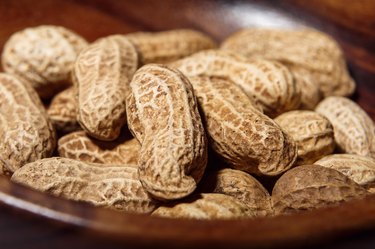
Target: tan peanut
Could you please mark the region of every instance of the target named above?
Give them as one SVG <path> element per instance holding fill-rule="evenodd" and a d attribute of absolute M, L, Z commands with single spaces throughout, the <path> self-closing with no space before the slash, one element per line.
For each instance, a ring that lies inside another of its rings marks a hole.
<path fill-rule="evenodd" d="M 139 163 L 139 173 L 141 182 L 147 191 L 153 196 L 160 199 L 178 199 L 186 196 L 194 191 L 204 172 L 207 162 L 207 143 L 201 119 L 197 107 L 197 103 L 189 80 L 178 71 L 162 65 L 148 64 L 139 69 L 135 74 L 130 85 L 131 93 L 127 99 L 128 127 L 141 144 Z"/>
<path fill-rule="evenodd" d="M 0 73 L 0 165 L 0 174 L 11 174 L 16 170 L 25 164 L 46 157 L 50 157 L 54 150 L 56 143 L 55 131 L 52 124 L 49 120 L 43 105 L 38 95 L 28 82 L 24 82 L 11 75 Z"/>
<path fill-rule="evenodd" d="M 233 219 L 246 218 L 253 217 L 253 214 L 246 205 L 242 203 L 233 197 L 227 195 L 215 193 L 209 194 L 202 194 L 193 198 L 186 203 L 178 203 L 172 206 L 161 206 L 156 209 L 151 215 L 156 216 L 171 218 L 200 219 L 201 220 L 224 219 Z"/>
<path fill-rule="evenodd" d="M 167 63 L 190 55 L 201 50 L 211 49 L 216 47 L 215 42 L 208 36 L 198 31 L 186 29 L 177 29 L 179 30 L 174 30 L 159 32 L 139 32 L 127 34 L 125 35 L 134 45 L 139 53 L 140 59 L 142 65 L 150 63 Z"/>
<path fill-rule="evenodd" d="M 196 76 L 206 76 L 223 77 L 230 80 L 241 87 L 248 96 L 253 96 L 263 108 L 266 115 L 275 116 L 283 112 L 297 108 L 300 103 L 300 91 L 297 87 L 289 70 L 279 63 L 265 60 L 257 60 L 251 61 L 235 53 L 222 50 L 207 50 L 195 54 L 191 56 L 172 63 L 170 64 L 178 69 L 184 74 L 189 77 Z"/>
<path fill-rule="evenodd" d="M 77 120 L 77 112 L 78 104 L 76 98 L 77 90 L 73 87 L 69 87 L 69 88 L 55 95 L 50 104 L 47 110 L 48 115 L 55 128 L 58 132 L 65 133 L 69 133 L 75 131 L 82 129 L 81 128 Z"/>
<path fill-rule="evenodd" d="M 368 157 L 358 155 L 350 154 L 333 154 L 322 158 L 314 163 L 315 164 L 334 169 L 342 173 L 355 182 L 364 187 L 370 192 L 375 193 L 375 159 Z"/>
<path fill-rule="evenodd" d="M 138 58 L 137 53 L 134 47 L 127 39 L 120 35 L 114 35 L 98 40 L 80 53 L 75 64 L 74 71 L 74 77 L 78 90 L 78 120 L 83 129 L 90 135 L 101 140 L 114 140 L 119 136 L 121 128 L 126 122 L 126 107 L 125 101 L 126 97 L 129 92 L 129 83 L 138 66 Z"/>
<path fill-rule="evenodd" d="M 323 98 L 323 95 L 318 85 L 314 81 L 313 77 L 309 74 L 307 70 L 301 67 L 296 66 L 296 67 L 289 65 L 288 68 L 292 74 L 301 92 L 301 101 L 300 105 L 298 109 L 313 110 L 317 105 Z"/>
<path fill-rule="evenodd" d="M 205 179 L 205 187 L 202 191 L 207 192 L 219 193 L 231 196 L 235 198 L 239 201 L 245 204 L 252 212 L 254 217 L 262 217 L 272 215 L 273 211 L 272 210 L 271 199 L 270 195 L 260 182 L 253 177 L 249 174 L 242 171 L 226 168 L 210 173 L 207 179 Z"/>
<path fill-rule="evenodd" d="M 227 80 L 219 78 L 200 76 L 202 77 L 189 77 L 192 84 L 199 103 L 207 134 L 209 138 L 210 146 L 234 168 L 252 173 L 266 175 L 277 175 L 289 169 L 294 163 L 297 157 L 297 146 L 290 136 L 283 132 L 279 126 L 271 119 L 257 110 L 244 92 L 239 87 Z"/>
<path fill-rule="evenodd" d="M 310 210 L 336 204 L 353 199 L 364 197 L 368 193 L 365 189 L 336 170 L 316 165 L 302 165 L 294 168 L 282 175 L 275 185 L 272 192 L 272 197 L 273 207 L 275 214 L 287 214 L 305 210 Z"/>
<path fill-rule="evenodd" d="M 138 178 L 137 167 L 133 165 L 123 165 L 108 167 L 102 167 L 102 165 L 90 164 L 67 158 L 59 158 L 55 157 L 40 160 L 27 164 L 22 168 L 16 171 L 11 178 L 12 181 L 46 193 L 72 200 L 90 203 L 96 206 L 105 207 L 120 211 L 124 211 L 140 213 L 151 213 L 156 207 L 156 202 L 144 191 Z"/>
<path fill-rule="evenodd" d="M 298 149 L 298 155 L 296 165 L 310 164 L 324 156 L 333 153 L 335 146 L 333 127 L 327 118 L 313 111 L 306 111 L 298 110 L 294 111 L 290 111 L 282 114 L 273 120 L 296 141 Z"/>
<path fill-rule="evenodd" d="M 32 87 L 37 91 L 40 97 L 45 98 L 50 98 L 59 91 L 71 84 L 70 76 L 74 63 L 78 54 L 83 48 L 87 46 L 87 42 L 81 37 L 72 31 L 60 26 L 46 25 L 34 27 L 24 29 L 13 34 L 5 44 L 2 56 L 2 65 L 5 72 L 13 74 L 22 79 L 31 83 Z"/>
<path fill-rule="evenodd" d="M 117 139 L 113 141 L 101 141 L 90 137 L 83 131 L 77 131 L 61 137 L 58 141 L 58 150 L 59 156 L 78 160 L 89 163 L 97 163 L 110 165 L 115 164 L 133 164 L 137 165 L 139 156 L 140 146 L 139 142 L 135 139 L 128 139 L 124 136 L 121 136 Z"/>
<path fill-rule="evenodd" d="M 350 99 L 342 97 L 329 97 L 320 102 L 316 109 L 316 111 L 327 118 L 333 126 L 334 130 L 334 135 L 336 143 L 339 149 L 345 153 L 362 155 L 375 158 L 375 126 L 373 121 L 361 107 Z"/>
<path fill-rule="evenodd" d="M 260 29 L 249 28 L 241 30 L 230 36 L 222 43 L 221 48 L 226 50 L 237 51 L 249 58 L 265 58 L 279 61 L 288 66 L 299 67 L 305 69 L 305 74 L 309 75 L 314 83 L 318 85 L 322 93 L 326 96 L 336 95 L 337 96 L 349 96 L 354 92 L 355 84 L 348 72 L 346 66 L 343 53 L 335 40 L 326 34 L 312 29 L 290 30 Z"/>

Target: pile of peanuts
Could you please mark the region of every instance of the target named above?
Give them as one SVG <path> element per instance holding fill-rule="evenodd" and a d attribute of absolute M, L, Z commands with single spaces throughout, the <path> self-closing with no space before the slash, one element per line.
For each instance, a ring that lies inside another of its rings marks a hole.
<path fill-rule="evenodd" d="M 343 53 L 336 41 L 324 33 L 310 29 L 293 30 L 245 29 L 237 32 L 224 40 L 219 47 L 209 36 L 197 31 L 184 29 L 159 32 L 145 32 L 111 35 L 90 43 L 72 31 L 60 26 L 44 25 L 24 29 L 12 35 L 3 47 L 2 62 L 4 73 L 0 73 L 0 174 L 10 177 L 11 181 L 60 197 L 121 211 L 173 218 L 208 219 L 231 219 L 274 216 L 319 208 L 363 197 L 375 191 L 375 127 L 372 120 L 361 107 L 348 98 L 355 90 L 355 83 L 348 73 Z M 263 184 L 273 178 L 273 185 L 266 190 Z"/>

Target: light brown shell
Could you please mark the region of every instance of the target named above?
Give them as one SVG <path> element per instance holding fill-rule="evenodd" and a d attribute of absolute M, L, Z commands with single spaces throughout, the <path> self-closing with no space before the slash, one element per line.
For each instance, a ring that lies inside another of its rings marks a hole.
<path fill-rule="evenodd" d="M 127 99 L 127 108 L 129 129 L 142 145 L 139 162 L 139 171 L 140 179 L 145 189 L 155 197 L 161 199 L 177 199 L 187 196 L 194 191 L 204 172 L 207 162 L 207 143 L 201 119 L 198 112 L 197 103 L 189 80 L 178 71 L 162 65 L 149 64 L 142 67 L 136 72 L 130 85 L 131 93 Z"/>
<path fill-rule="evenodd" d="M 263 108 L 265 114 L 271 116 L 275 116 L 283 112 L 297 108 L 300 103 L 300 90 L 295 83 L 289 70 L 284 66 L 276 62 L 264 60 L 255 60 L 251 61 L 235 53 L 223 50 L 207 50 L 195 54 L 189 57 L 171 63 L 171 65 L 177 68 L 188 77 L 199 76 L 207 76 L 222 77 L 230 80 L 242 88 L 248 96 L 253 96 Z"/>
<path fill-rule="evenodd" d="M 191 77 L 190 81 L 192 84 L 199 103 L 207 134 L 209 138 L 210 146 L 234 168 L 252 173 L 267 175 L 277 175 L 289 169 L 294 163 L 297 157 L 297 148 L 296 144 L 290 136 L 283 132 L 279 126 L 270 118 L 258 111 L 245 93 L 239 87 L 227 80 L 219 78 L 200 76 L 202 77 Z"/>
<path fill-rule="evenodd" d="M 50 104 L 47 110 L 48 115 L 55 128 L 58 132 L 65 133 L 69 133 L 75 131 L 82 129 L 81 128 L 77 120 L 77 113 L 78 105 L 76 97 L 77 89 L 73 87 L 69 87 L 69 88 L 55 95 Z"/>
<path fill-rule="evenodd" d="M 40 100 L 38 95 L 28 82 L 24 82 L 11 75 L 0 73 L 0 166 L 0 173 L 5 174 L 10 174 L 27 163 L 43 158 L 52 156 L 56 143 L 56 138 L 54 129 L 52 124 L 49 120 L 43 105 Z"/>
<path fill-rule="evenodd" d="M 342 97 L 330 97 L 325 99 L 316 107 L 316 111 L 327 118 L 330 121 L 334 128 L 334 135 L 336 143 L 339 149 L 345 153 L 362 155 L 375 158 L 375 126 L 373 121 L 361 107 L 350 99 Z"/>
<path fill-rule="evenodd" d="M 130 33 L 125 35 L 134 45 L 139 53 L 141 64 L 144 65 L 150 63 L 167 63 L 190 55 L 201 50 L 216 48 L 217 46 L 213 40 L 205 34 L 194 30 L 184 29 L 176 29 L 178 30 L 173 30 L 158 32 L 142 32 Z"/>
<path fill-rule="evenodd" d="M 261 217 L 268 216 L 273 214 L 270 195 L 268 192 L 259 181 L 249 174 L 239 170 L 225 168 L 220 170 L 216 171 L 210 173 L 204 183 L 206 187 L 201 191 L 205 192 L 207 191 L 215 193 L 219 193 L 231 196 L 235 198 L 246 205 L 252 212 L 255 217 Z"/>
<path fill-rule="evenodd" d="M 227 195 L 215 193 L 209 194 L 202 194 L 185 203 L 178 203 L 173 206 L 161 206 L 156 209 L 152 214 L 153 216 L 157 216 L 169 218 L 174 218 L 197 219 L 203 220 L 224 219 L 234 219 L 254 217 L 252 213 L 246 205 L 240 202 L 233 197 Z"/>
<path fill-rule="evenodd" d="M 116 164 L 133 164 L 137 165 L 139 156 L 140 146 L 139 142 L 135 139 L 127 139 L 124 135 L 113 141 L 101 141 L 90 137 L 83 131 L 77 131 L 61 137 L 58 141 L 58 150 L 59 156 L 78 160 L 89 163 L 97 163 L 109 165 Z"/>
<path fill-rule="evenodd" d="M 106 207 L 120 211 L 124 211 L 140 213 L 151 213 L 156 207 L 156 203 L 144 190 L 138 178 L 137 169 L 134 165 L 124 165 L 108 167 L 103 167 L 102 165 L 90 164 L 71 159 L 54 157 L 40 160 L 28 164 L 14 173 L 11 179 L 12 181 L 46 193 L 72 200 L 90 203 L 96 206 Z"/>
<path fill-rule="evenodd" d="M 336 204 L 353 199 L 364 197 L 368 192 L 363 188 L 347 177 L 336 170 L 316 165 L 302 165 L 294 168 L 285 173 L 276 183 L 272 192 L 272 197 L 273 207 L 275 214 L 287 214 L 305 210 L 310 210 Z"/>
<path fill-rule="evenodd" d="M 238 31 L 231 35 L 222 43 L 221 48 L 227 50 L 235 51 L 240 53 L 248 58 L 265 58 L 279 61 L 288 66 L 299 67 L 305 69 L 307 73 L 319 87 L 325 97 L 333 95 L 340 96 L 349 96 L 355 91 L 355 84 L 347 70 L 343 54 L 340 47 L 334 39 L 326 34 L 312 29 L 290 30 L 262 29 L 249 28 Z"/>
<path fill-rule="evenodd" d="M 313 111 L 295 110 L 297 111 L 290 111 L 282 114 L 273 120 L 296 141 L 298 149 L 298 155 L 296 165 L 311 164 L 320 158 L 333 152 L 335 147 L 333 128 L 328 119 L 321 115 Z"/>
<path fill-rule="evenodd" d="M 375 159 L 368 157 L 358 155 L 350 154 L 333 154 L 322 158 L 314 163 L 315 164 L 334 169 L 340 172 L 360 185 L 368 189 L 368 191 L 375 193 Z"/>
<path fill-rule="evenodd" d="M 64 88 L 71 83 L 70 74 L 77 56 L 80 51 L 87 46 L 87 42 L 81 37 L 72 31 L 60 26 L 46 25 L 34 27 L 24 29 L 13 34 L 5 44 L 2 56 L 2 65 L 5 72 L 13 74 L 22 79 L 31 83 L 32 87 L 37 91 L 40 97 L 45 98 L 51 97 L 56 93 Z"/>
<path fill-rule="evenodd" d="M 294 67 L 290 65 L 289 64 L 288 68 L 292 74 L 301 92 L 301 101 L 300 105 L 298 109 L 313 110 L 320 101 L 322 100 L 323 96 L 322 92 L 320 90 L 319 86 L 314 82 L 314 78 L 309 74 L 307 70 L 301 67 Z"/>
<path fill-rule="evenodd" d="M 138 58 L 137 53 L 134 47 L 124 36 L 118 35 L 113 35 L 99 40 L 89 46 L 80 53 L 75 64 L 74 71 L 74 77 L 78 90 L 78 120 L 83 129 L 90 135 L 101 140 L 114 140 L 119 136 L 121 128 L 126 122 L 126 108 L 125 99 L 129 92 L 129 83 L 138 66 Z"/>

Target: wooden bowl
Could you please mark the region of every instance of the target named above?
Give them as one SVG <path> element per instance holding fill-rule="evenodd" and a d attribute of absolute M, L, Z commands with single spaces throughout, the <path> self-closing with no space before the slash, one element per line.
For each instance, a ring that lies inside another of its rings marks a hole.
<path fill-rule="evenodd" d="M 216 221 L 171 220 L 143 215 L 126 214 L 94 207 L 49 196 L 14 184 L 4 177 L 0 177 L 0 248 L 91 248 L 184 248 L 272 248 L 305 246 L 314 246 L 336 248 L 348 248 L 355 245 L 369 248 L 375 246 L 375 239 L 372 235 L 375 230 L 375 196 L 369 196 L 363 200 L 346 203 L 338 206 L 287 216 L 246 220 Z M 68 0 L 63 1 L 43 0 L 1 0 L 0 5 L 0 39 L 1 47 L 13 32 L 31 26 L 46 24 L 62 25 L 74 30 L 91 41 L 99 37 L 116 33 L 126 33 L 141 30 L 155 31 L 177 28 L 192 28 L 204 31 L 219 41 L 238 29 L 247 26 L 272 27 L 293 27 L 303 25 L 315 27 L 334 36 L 342 46 L 349 63 L 352 75 L 357 82 L 357 92 L 353 98 L 374 118 L 375 110 L 375 2 L 371 0 L 352 1 L 349 5 L 344 1 L 324 0 L 304 1 L 300 0 L 276 1 L 180 1 L 167 0 L 159 1 L 139 0 L 135 1 L 93 0 L 80 1 Z"/>

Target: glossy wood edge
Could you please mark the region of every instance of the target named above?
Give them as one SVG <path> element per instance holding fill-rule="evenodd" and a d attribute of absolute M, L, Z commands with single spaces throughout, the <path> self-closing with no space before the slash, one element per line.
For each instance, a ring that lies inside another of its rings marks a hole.
<path fill-rule="evenodd" d="M 225 248 L 229 246 L 238 248 L 261 247 L 265 248 L 285 244 L 289 246 L 308 245 L 313 245 L 317 242 L 330 241 L 348 234 L 375 228 L 375 196 L 371 195 L 364 199 L 350 202 L 334 207 L 320 209 L 288 216 L 281 216 L 270 218 L 264 218 L 237 220 L 198 221 L 194 220 L 180 220 L 167 219 L 136 214 L 122 213 L 102 208 L 97 208 L 87 204 L 75 202 L 51 196 L 32 190 L 11 182 L 5 177 L 0 177 L 0 206 L 12 209 L 23 215 L 36 215 L 44 219 L 62 224 L 73 225 L 78 228 L 84 228 L 85 232 L 91 233 L 127 243 L 135 243 L 139 246 L 161 245 L 165 248 L 172 248 L 176 246 L 190 248 L 204 245 L 219 248 Z"/>

